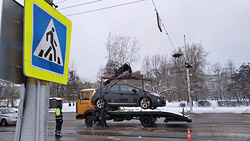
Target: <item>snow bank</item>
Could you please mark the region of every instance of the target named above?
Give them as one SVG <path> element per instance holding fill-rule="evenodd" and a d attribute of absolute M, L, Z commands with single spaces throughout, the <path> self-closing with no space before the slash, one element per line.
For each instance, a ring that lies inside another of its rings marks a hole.
<path fill-rule="evenodd" d="M 211 107 L 198 107 L 198 104 L 194 102 L 193 108 L 193 113 L 250 113 L 250 106 L 231 107 L 218 107 L 217 102 L 218 101 L 208 101 L 211 103 Z M 181 104 L 178 102 L 173 102 L 171 103 L 167 102 L 165 107 L 158 107 L 157 109 L 165 110 L 167 111 L 171 111 L 179 113 L 182 112 L 183 108 L 179 106 Z M 188 104 L 185 108 L 184 106 L 184 112 L 190 112 L 190 107 Z"/>
<path fill-rule="evenodd" d="M 62 112 L 76 112 L 76 105 L 73 106 L 72 102 L 70 107 L 69 104 L 70 103 L 63 103 L 62 110 Z M 56 108 L 53 108 L 49 109 L 49 112 L 55 112 L 56 110 Z"/>

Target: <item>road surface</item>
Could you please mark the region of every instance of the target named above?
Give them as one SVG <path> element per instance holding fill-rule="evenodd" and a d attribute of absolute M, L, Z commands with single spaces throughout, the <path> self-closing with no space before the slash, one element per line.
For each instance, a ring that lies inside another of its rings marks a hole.
<path fill-rule="evenodd" d="M 106 129 L 103 129 L 99 126 L 93 127 L 95 128 L 86 127 L 83 120 L 75 120 L 75 113 L 63 113 L 64 117 L 64 120 L 61 139 L 55 139 L 54 134 L 55 128 L 54 113 L 49 113 L 49 124 L 48 128 L 49 134 L 49 141 L 54 141 L 58 140 L 63 141 L 99 140 L 107 141 L 118 140 L 127 140 L 131 141 L 136 140 L 142 140 L 144 141 L 155 140 L 159 141 L 164 140 L 177 141 L 181 141 L 187 140 L 187 129 L 191 129 L 191 134 L 192 140 L 215 140 L 250 141 L 250 114 L 191 114 L 193 123 L 180 122 L 164 123 L 163 118 L 158 120 L 156 123 L 156 127 L 145 128 L 141 126 L 140 121 L 136 120 L 120 122 L 109 121 L 106 123 L 110 126 Z M 0 141 L 14 141 L 15 126 L 8 126 L 6 127 L 0 127 Z"/>

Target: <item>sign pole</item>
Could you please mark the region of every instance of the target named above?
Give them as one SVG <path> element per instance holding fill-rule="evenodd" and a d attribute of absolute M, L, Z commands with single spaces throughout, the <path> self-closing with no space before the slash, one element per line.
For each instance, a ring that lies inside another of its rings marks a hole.
<path fill-rule="evenodd" d="M 69 57 L 70 41 L 72 22 L 52 7 L 58 7 L 53 2 L 53 0 L 25 0 L 24 19 L 24 35 L 23 68 L 23 72 L 27 79 L 27 80 L 22 88 L 23 95 L 21 95 L 21 103 L 19 107 L 18 120 L 16 130 L 15 141 L 48 141 L 48 113 L 50 89 L 50 82 L 67 84 Z"/>
<path fill-rule="evenodd" d="M 33 78 L 29 77 L 27 79 L 26 90 L 24 84 L 22 84 L 21 91 L 21 101 L 19 106 L 18 119 L 15 136 L 15 141 L 48 141 L 48 121 L 49 111 L 48 113 L 49 106 L 50 86 L 50 82 Z M 52 7 L 53 1 L 54 0 L 46 0 L 46 2 L 50 4 Z"/>
<path fill-rule="evenodd" d="M 43 81 L 38 79 L 30 78 L 30 76 L 27 80 L 27 84 L 25 89 L 23 84 L 22 86 L 21 95 L 21 101 L 19 106 L 18 117 L 17 127 L 16 128 L 15 141 L 47 141 L 48 139 L 48 113 L 49 101 L 50 87 L 50 83 L 46 81 Z"/>

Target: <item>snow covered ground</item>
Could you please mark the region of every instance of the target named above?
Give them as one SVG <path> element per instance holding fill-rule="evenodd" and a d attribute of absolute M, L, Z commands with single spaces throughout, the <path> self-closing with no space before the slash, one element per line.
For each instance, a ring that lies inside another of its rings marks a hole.
<path fill-rule="evenodd" d="M 198 107 L 198 105 L 194 103 L 193 109 L 193 113 L 250 113 L 250 106 L 231 107 L 218 107 L 217 102 L 218 101 L 210 101 L 211 103 L 211 107 Z M 168 111 L 181 112 L 182 112 L 182 107 L 178 106 L 181 104 L 179 103 L 168 103 L 168 101 L 165 107 L 159 107 L 159 109 L 164 109 Z M 190 108 L 189 105 L 184 108 L 185 113 L 186 112 L 190 112 Z"/>
<path fill-rule="evenodd" d="M 250 113 L 250 106 L 231 107 L 218 107 L 216 101 L 210 101 L 212 105 L 210 106 L 212 107 L 198 107 L 197 104 L 194 103 L 193 109 L 193 113 Z M 167 102 L 165 107 L 158 107 L 157 110 L 164 111 L 179 113 L 181 113 L 183 109 L 184 108 L 180 107 L 180 103 L 178 102 L 170 102 L 172 103 Z M 69 106 L 69 104 L 64 102 L 62 110 L 64 112 L 76 112 L 76 106 Z M 123 109 L 128 110 L 136 110 L 134 111 L 142 110 L 140 107 L 126 107 Z M 187 105 L 184 109 L 185 113 L 188 112 L 190 112 L 190 107 L 188 106 Z M 55 112 L 55 109 L 49 109 L 49 112 Z M 150 111 L 149 109 L 148 111 Z"/>

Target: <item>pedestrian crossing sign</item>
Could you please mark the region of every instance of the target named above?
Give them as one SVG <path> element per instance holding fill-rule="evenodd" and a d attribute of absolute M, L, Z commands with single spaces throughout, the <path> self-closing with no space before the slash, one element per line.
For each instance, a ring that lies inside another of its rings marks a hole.
<path fill-rule="evenodd" d="M 70 45 L 71 29 L 72 25 L 70 21 L 60 13 L 43 0 L 25 0 L 25 7 L 24 30 L 24 74 L 29 77 L 33 77 L 39 79 L 53 82 L 65 84 L 67 83 L 69 58 Z"/>

